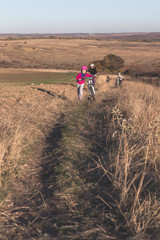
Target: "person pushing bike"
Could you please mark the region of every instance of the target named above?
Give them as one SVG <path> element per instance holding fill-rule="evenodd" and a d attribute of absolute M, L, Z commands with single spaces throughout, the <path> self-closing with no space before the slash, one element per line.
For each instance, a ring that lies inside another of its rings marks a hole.
<path fill-rule="evenodd" d="M 87 73 L 88 68 L 86 67 L 88 66 L 82 66 L 81 68 L 81 72 L 77 75 L 76 80 L 77 78 L 77 90 L 78 100 L 81 101 L 82 99 L 83 94 L 83 90 L 85 83 L 85 78 L 90 77 L 92 77 L 92 75 Z"/>
<path fill-rule="evenodd" d="M 119 86 L 123 83 L 122 82 L 123 78 L 120 72 L 119 72 L 116 78 L 116 84 L 114 85 Z"/>
<path fill-rule="evenodd" d="M 95 79 L 97 76 L 97 70 L 93 62 L 92 64 L 91 62 L 90 67 L 88 71 L 93 77 L 93 83 L 95 86 Z"/>

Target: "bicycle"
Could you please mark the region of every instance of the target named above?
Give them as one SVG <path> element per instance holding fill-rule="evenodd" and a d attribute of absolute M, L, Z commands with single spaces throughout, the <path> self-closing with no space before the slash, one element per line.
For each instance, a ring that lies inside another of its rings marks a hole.
<path fill-rule="evenodd" d="M 88 100 L 92 99 L 95 100 L 95 90 L 93 81 L 93 77 L 90 77 L 86 79 L 87 81 L 88 91 L 89 89 L 89 95 Z"/>
<path fill-rule="evenodd" d="M 116 79 L 115 85 L 116 87 L 121 86 L 122 82 L 122 78 L 118 77 Z"/>

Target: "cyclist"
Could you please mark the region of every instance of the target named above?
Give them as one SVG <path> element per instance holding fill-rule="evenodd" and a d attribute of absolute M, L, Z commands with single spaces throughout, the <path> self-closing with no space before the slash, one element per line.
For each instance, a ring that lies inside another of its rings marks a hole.
<path fill-rule="evenodd" d="M 119 72 L 116 78 L 116 85 L 118 85 L 118 82 L 120 86 L 122 84 L 122 80 L 123 78 L 120 72 Z"/>
<path fill-rule="evenodd" d="M 90 67 L 88 71 L 93 77 L 93 83 L 95 86 L 95 79 L 97 76 L 97 70 L 93 62 L 92 64 L 91 62 Z"/>
<path fill-rule="evenodd" d="M 82 66 L 81 68 L 81 72 L 77 75 L 76 80 L 77 78 L 77 90 L 78 100 L 81 100 L 83 95 L 83 90 L 85 83 L 85 78 L 88 77 L 92 77 L 92 75 L 88 74 L 87 71 L 88 70 L 87 66 Z"/>

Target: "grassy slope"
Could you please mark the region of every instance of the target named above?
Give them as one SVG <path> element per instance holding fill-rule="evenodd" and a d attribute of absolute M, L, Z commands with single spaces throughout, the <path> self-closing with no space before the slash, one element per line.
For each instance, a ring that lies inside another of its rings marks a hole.
<path fill-rule="evenodd" d="M 84 102 L 72 105 L 72 110 L 68 110 L 58 123 L 59 125 L 59 130 L 53 133 L 53 138 L 49 141 L 53 142 L 47 153 L 50 157 L 48 169 L 43 175 L 43 180 L 45 183 L 45 189 L 51 189 L 48 194 L 44 195 L 47 208 L 41 206 L 37 213 L 32 219 L 33 224 L 31 224 L 29 219 L 25 226 L 22 220 L 24 229 L 21 228 L 21 234 L 28 232 L 37 239 L 41 237 L 44 239 L 81 239 L 147 239 L 159 239 L 160 208 L 159 195 L 159 172 L 160 162 L 159 155 L 160 111 L 159 89 L 142 83 L 127 82 L 121 90 L 117 89 L 111 88 L 105 93 L 100 93 L 96 102 Z M 44 124 L 36 126 L 41 126 L 48 125 L 48 132 L 53 125 L 52 108 L 56 102 L 50 103 L 50 99 L 46 99 L 48 106 L 45 112 L 45 119 L 50 112 L 49 117 Z M 20 218 L 15 217 L 14 221 L 19 224 Z M 13 240 L 19 235 L 15 232 Z M 60 100 L 59 106 L 64 101 Z M 40 117 L 43 121 L 44 116 Z M 55 136 L 57 139 L 55 145 Z M 37 110 L 36 114 L 39 117 Z"/>
<path fill-rule="evenodd" d="M 36 144 L 43 139 L 47 129 L 51 128 L 52 124 L 54 123 L 64 107 L 64 106 L 70 97 L 65 97 L 65 91 L 74 91 L 74 89 L 67 89 L 71 86 L 60 85 L 56 84 L 56 85 L 51 84 L 52 82 L 61 84 L 71 82 L 75 79 L 75 73 L 33 73 L 23 72 L 23 74 L 1 74 L 0 80 L 0 103 L 1 107 L 0 126 L 1 131 L 0 136 L 1 136 L 0 151 L 0 201 L 3 201 L 7 194 L 10 186 L 10 182 L 14 182 L 14 180 L 19 173 L 23 165 L 25 165 L 30 154 L 33 150 Z M 27 86 L 31 83 L 38 84 L 43 82 L 44 86 L 38 88 L 35 86 Z"/>
<path fill-rule="evenodd" d="M 68 115 L 64 123 L 64 128 L 60 145 L 61 159 L 56 170 L 56 178 L 59 188 L 57 193 L 60 198 L 65 202 L 67 211 L 64 211 L 63 223 L 59 221 L 59 237 L 70 239 L 148 239 L 152 238 L 159 239 L 160 208 L 159 201 L 159 190 L 158 186 L 160 161 L 159 136 L 160 127 L 158 106 L 159 98 L 158 92 L 155 88 L 142 84 L 135 86 L 130 82 L 129 87 L 117 92 L 113 91 L 103 96 L 103 100 L 98 103 L 91 104 L 85 102 Z M 71 222 L 68 226 L 67 222 Z"/>

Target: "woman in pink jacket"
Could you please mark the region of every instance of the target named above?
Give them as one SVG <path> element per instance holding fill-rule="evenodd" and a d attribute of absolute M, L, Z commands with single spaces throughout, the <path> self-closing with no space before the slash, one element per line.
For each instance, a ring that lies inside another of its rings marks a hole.
<path fill-rule="evenodd" d="M 87 77 L 91 77 L 93 76 L 87 73 L 88 68 L 86 66 L 82 66 L 81 69 L 81 73 L 78 74 L 76 78 L 77 80 L 77 90 L 78 100 L 81 100 L 82 98 L 84 85 L 85 83 L 85 78 Z"/>

